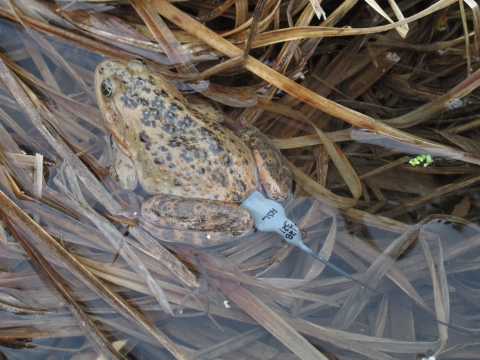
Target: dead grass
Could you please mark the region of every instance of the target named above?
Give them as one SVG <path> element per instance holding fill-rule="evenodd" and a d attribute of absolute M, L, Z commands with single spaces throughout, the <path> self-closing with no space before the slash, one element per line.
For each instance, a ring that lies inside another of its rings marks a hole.
<path fill-rule="evenodd" d="M 81 351 L 86 358 L 130 358 L 367 359 L 412 359 L 432 355 L 446 359 L 476 359 L 480 350 L 478 278 L 480 237 L 478 188 L 480 159 L 478 107 L 480 11 L 473 0 L 362 2 L 273 1 L 175 2 L 145 0 L 59 3 L 30 0 L 0 1 L 2 34 L 0 60 L 0 205 L 0 351 L 8 358 L 72 358 Z M 140 57 L 178 86 L 224 113 L 228 122 L 246 121 L 270 136 L 288 160 L 295 180 L 295 197 L 286 204 L 288 212 L 307 233 L 308 246 L 364 283 L 417 310 L 407 310 L 330 271 L 322 264 L 271 234 L 257 233 L 247 239 L 204 250 L 192 249 L 161 235 L 156 238 L 136 218 L 126 219 L 130 196 L 117 191 L 107 172 L 106 130 L 93 93 L 93 71 L 102 56 L 130 60 Z M 435 161 L 433 165 L 412 167 L 407 161 L 418 154 L 431 154 Z M 449 328 L 431 319 L 451 324 Z"/>

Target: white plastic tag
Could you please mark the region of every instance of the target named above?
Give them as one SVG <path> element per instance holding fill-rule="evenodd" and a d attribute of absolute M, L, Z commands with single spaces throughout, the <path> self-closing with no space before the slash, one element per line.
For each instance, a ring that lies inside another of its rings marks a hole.
<path fill-rule="evenodd" d="M 275 232 L 281 235 L 285 241 L 297 246 L 302 247 L 303 244 L 301 231 L 299 229 L 293 222 L 286 217 L 283 207 L 275 201 L 265 198 L 260 192 L 255 191 L 246 198 L 240 205 L 242 207 L 248 210 L 253 216 L 256 228 L 260 231 L 269 232 Z"/>

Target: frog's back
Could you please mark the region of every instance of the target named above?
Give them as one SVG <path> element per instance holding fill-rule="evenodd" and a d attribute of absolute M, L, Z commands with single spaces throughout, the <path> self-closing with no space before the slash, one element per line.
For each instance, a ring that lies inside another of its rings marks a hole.
<path fill-rule="evenodd" d="M 112 134 L 134 163 L 140 184 L 149 194 L 168 194 L 186 197 L 239 202 L 257 186 L 255 163 L 250 150 L 233 132 L 208 118 L 191 107 L 175 87 L 159 74 L 140 67 L 131 72 L 126 63 L 111 60 L 101 64 L 104 75 L 114 79 L 116 88 L 114 93 L 101 104 L 104 113 L 109 111 L 110 115 L 105 116 L 107 125 Z"/>

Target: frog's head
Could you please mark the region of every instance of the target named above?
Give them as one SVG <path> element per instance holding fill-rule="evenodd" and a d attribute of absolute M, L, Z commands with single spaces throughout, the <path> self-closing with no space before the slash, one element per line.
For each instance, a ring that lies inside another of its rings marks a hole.
<path fill-rule="evenodd" d="M 97 67 L 95 72 L 94 85 L 99 108 L 103 115 L 107 127 L 119 145 L 124 146 L 125 129 L 134 128 L 134 124 L 129 124 L 131 118 L 135 118 L 140 110 L 141 105 L 138 100 L 139 86 L 138 78 L 148 71 L 146 64 L 141 60 L 134 60 L 130 62 L 119 60 L 108 59 L 101 62 Z"/>
<path fill-rule="evenodd" d="M 94 84 L 98 102 L 102 112 L 105 104 L 110 102 L 118 96 L 125 93 L 125 92 L 132 83 L 135 76 L 144 73 L 148 70 L 144 61 L 140 59 L 133 60 L 129 63 L 121 60 L 108 59 L 101 62 L 97 67 L 95 74 Z"/>

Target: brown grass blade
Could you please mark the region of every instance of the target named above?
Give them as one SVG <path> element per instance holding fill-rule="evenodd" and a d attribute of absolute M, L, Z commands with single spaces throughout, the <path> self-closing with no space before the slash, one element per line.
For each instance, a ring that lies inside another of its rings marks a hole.
<path fill-rule="evenodd" d="M 337 104 L 316 94 L 281 75 L 250 56 L 245 63 L 246 68 L 261 77 L 266 81 L 294 96 L 298 99 L 331 115 L 339 118 L 353 125 L 381 135 L 414 148 L 423 150 L 431 154 L 448 158 L 453 158 L 480 165 L 480 156 L 455 149 L 415 136 L 405 133 L 364 115 Z M 185 30 L 200 36 L 203 41 L 230 57 L 241 55 L 241 50 L 225 40 L 209 29 L 194 20 L 164 0 L 160 0 L 154 4 L 156 11 Z M 448 6 L 445 1 L 441 6 Z"/>
<path fill-rule="evenodd" d="M 197 70 L 191 61 L 190 57 L 173 35 L 167 26 L 154 10 L 151 3 L 137 0 L 132 0 L 130 1 L 134 8 L 144 21 L 173 65 L 181 72 L 191 73 L 189 72 L 197 73 Z"/>
<path fill-rule="evenodd" d="M 29 27 L 24 24 L 22 20 L 17 14 L 14 7 L 10 2 L 12 12 L 15 16 L 18 21 L 23 25 L 25 29 L 34 40 L 41 45 L 41 49 L 47 52 L 62 66 L 64 70 L 72 76 L 72 77 L 92 99 L 95 99 L 95 95 L 93 91 L 87 86 L 82 77 L 80 77 L 74 69 L 72 69 L 69 65 L 64 59 L 47 40 L 31 31 L 30 31 Z"/>
<path fill-rule="evenodd" d="M 141 314 L 137 311 L 128 303 L 104 284 L 103 284 L 94 276 L 81 264 L 44 231 L 2 193 L 0 193 L 0 202 L 4 207 L 9 209 L 22 223 L 24 227 L 36 235 L 36 238 L 43 247 L 49 250 L 49 254 L 54 257 L 60 262 L 81 281 L 111 306 L 124 316 L 151 334 L 165 346 L 176 358 L 188 360 L 189 356 L 155 327 Z"/>
<path fill-rule="evenodd" d="M 399 237 L 386 248 L 382 255 L 377 258 L 361 278 L 360 281 L 369 286 L 375 288 L 387 270 L 394 262 L 416 238 L 420 229 L 420 225 L 415 225 L 407 232 Z M 372 294 L 369 290 L 361 287 L 357 283 L 340 310 L 335 317 L 332 323 L 333 327 L 345 328 L 349 327 L 364 307 Z"/>
<path fill-rule="evenodd" d="M 328 359 L 316 349 L 303 337 L 267 306 L 261 301 L 243 287 L 232 282 L 222 281 L 216 281 L 217 286 L 234 302 L 252 317 L 268 331 L 273 335 L 293 352 L 302 359 L 323 359 Z"/>
<path fill-rule="evenodd" d="M 445 274 L 443 267 L 443 256 L 440 242 L 438 242 L 439 247 L 438 272 L 439 278 L 436 273 L 433 259 L 429 249 L 428 245 L 422 235 L 420 235 L 419 239 L 427 260 L 427 264 L 431 274 L 434 293 L 435 307 L 437 318 L 441 321 L 448 323 L 449 319 L 449 304 L 448 291 Z M 434 356 L 438 356 L 445 344 L 448 338 L 448 328 L 440 323 L 438 325 L 440 335 L 438 348 L 436 350 Z"/>
<path fill-rule="evenodd" d="M 72 314 L 76 319 L 78 324 L 82 329 L 86 337 L 92 344 L 98 353 L 108 359 L 124 359 L 124 357 L 114 349 L 112 345 L 83 311 L 79 305 L 74 301 L 65 287 L 61 283 L 61 277 L 57 271 L 46 260 L 41 254 L 16 228 L 22 229 L 21 232 L 30 232 L 29 237 L 37 236 L 41 233 L 41 229 L 24 213 L 0 190 L 0 204 L 2 204 L 2 210 L 0 210 L 0 214 L 12 233 L 14 233 L 17 239 L 29 254 L 31 258 L 42 272 L 42 273 L 48 280 L 50 285 L 56 289 L 62 296 L 65 300 Z"/>

